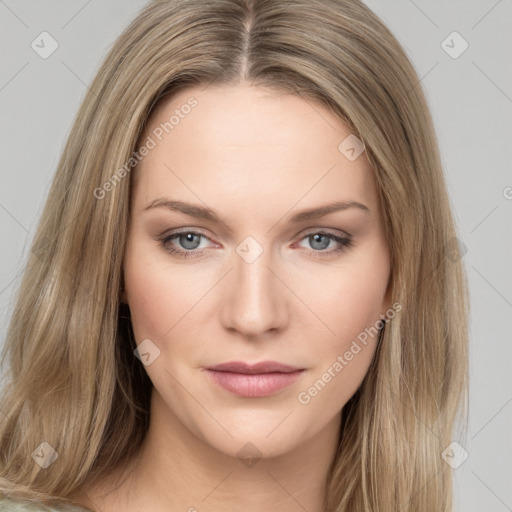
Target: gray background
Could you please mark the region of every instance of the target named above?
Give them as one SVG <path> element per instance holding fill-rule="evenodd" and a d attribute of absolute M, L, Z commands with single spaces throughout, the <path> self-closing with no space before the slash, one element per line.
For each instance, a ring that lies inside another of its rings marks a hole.
<path fill-rule="evenodd" d="M 512 138 L 512 69 L 510 65 L 512 44 L 512 0 L 435 1 L 417 0 L 365 0 L 399 39 L 416 67 L 433 113 L 460 240 L 467 249 L 464 259 L 468 274 L 472 302 L 470 364 L 470 422 L 467 438 L 456 438 L 470 455 L 455 471 L 456 511 L 471 512 L 512 511 L 512 387 L 510 367 L 512 360 L 512 278 L 511 273 L 512 175 L 510 171 Z M 45 1 L 0 0 L 0 148 L 0 230 L 2 251 L 0 257 L 0 337 L 3 344 L 13 296 L 53 174 L 79 104 L 109 47 L 128 23 L 145 4 L 143 0 L 101 2 L 97 0 Z M 58 49 L 46 59 L 41 58 L 30 45 L 44 30 L 58 42 Z M 454 59 L 463 47 L 464 39 L 470 46 Z M 455 30 L 462 38 L 449 36 Z"/>

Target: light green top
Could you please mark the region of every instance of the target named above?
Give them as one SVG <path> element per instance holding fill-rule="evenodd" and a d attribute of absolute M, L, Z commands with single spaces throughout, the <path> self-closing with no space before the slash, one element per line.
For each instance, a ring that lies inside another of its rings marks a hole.
<path fill-rule="evenodd" d="M 7 498 L 0 498 L 0 512 L 92 512 L 88 509 L 76 506 L 66 505 L 62 505 L 58 507 L 52 507 L 41 504 L 36 504 L 28 502 L 14 501 Z"/>

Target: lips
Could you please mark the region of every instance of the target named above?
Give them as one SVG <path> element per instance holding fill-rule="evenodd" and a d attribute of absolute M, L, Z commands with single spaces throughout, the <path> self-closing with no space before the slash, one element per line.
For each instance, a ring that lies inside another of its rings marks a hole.
<path fill-rule="evenodd" d="M 213 382 L 220 386 L 232 394 L 247 398 L 253 398 L 270 396 L 275 394 L 292 384 L 300 378 L 304 371 L 303 369 L 287 365 L 274 361 L 266 361 L 250 365 L 246 363 L 236 361 L 221 364 L 206 368 L 206 372 Z"/>
<path fill-rule="evenodd" d="M 244 362 L 236 361 L 228 362 L 207 368 L 208 370 L 252 375 L 253 374 L 280 373 L 292 373 L 301 370 L 301 368 L 291 366 L 280 363 L 276 361 L 264 361 L 251 365 Z"/>

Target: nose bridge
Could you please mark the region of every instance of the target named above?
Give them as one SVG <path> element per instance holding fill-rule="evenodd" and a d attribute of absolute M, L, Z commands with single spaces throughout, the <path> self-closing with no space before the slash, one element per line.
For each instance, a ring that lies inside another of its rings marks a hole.
<path fill-rule="evenodd" d="M 254 237 L 248 235 L 237 247 L 234 256 L 234 270 L 230 284 L 230 291 L 229 298 L 225 305 L 224 318 L 225 326 L 234 328 L 245 334 L 255 335 L 263 333 L 269 329 L 282 327 L 285 317 L 286 306 L 282 286 L 274 275 L 272 251 L 264 248 Z"/>

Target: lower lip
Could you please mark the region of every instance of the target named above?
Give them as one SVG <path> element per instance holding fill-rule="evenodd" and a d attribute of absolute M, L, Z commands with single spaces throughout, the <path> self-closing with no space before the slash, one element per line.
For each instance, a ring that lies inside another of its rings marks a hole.
<path fill-rule="evenodd" d="M 244 397 L 262 397 L 274 394 L 295 382 L 301 375 L 303 370 L 287 373 L 244 374 L 230 372 L 207 370 L 207 373 L 222 387 L 236 395 Z"/>

